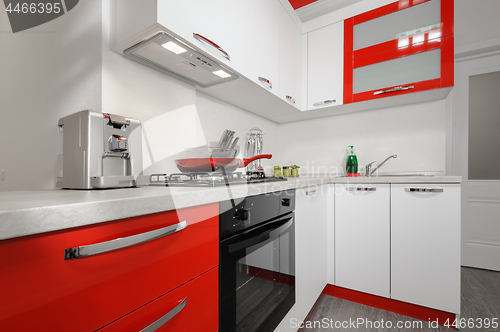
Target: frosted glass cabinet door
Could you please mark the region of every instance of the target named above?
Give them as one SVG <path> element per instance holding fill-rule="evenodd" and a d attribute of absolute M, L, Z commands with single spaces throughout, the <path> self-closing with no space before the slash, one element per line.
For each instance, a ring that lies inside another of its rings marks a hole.
<path fill-rule="evenodd" d="M 409 4 L 409 1 L 401 1 L 396 5 L 400 8 L 404 8 L 393 13 L 375 18 L 359 24 L 354 25 L 353 32 L 353 50 L 357 50 L 383 43 L 406 36 L 417 35 L 441 27 L 441 0 L 433 0 L 429 1 L 421 0 L 419 4 L 411 7 L 405 8 Z"/>
<path fill-rule="evenodd" d="M 353 70 L 353 93 L 355 94 L 363 92 L 401 85 L 409 84 L 413 82 L 418 82 L 441 78 L 441 50 L 437 49 L 387 61 L 381 62 L 366 66 L 357 68 Z M 389 93 L 382 91 L 375 91 L 374 94 Z M 409 85 L 407 89 L 413 89 Z"/>

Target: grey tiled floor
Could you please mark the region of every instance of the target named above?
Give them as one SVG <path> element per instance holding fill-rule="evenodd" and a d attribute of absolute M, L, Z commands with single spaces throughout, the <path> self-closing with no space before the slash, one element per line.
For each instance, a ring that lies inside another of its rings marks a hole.
<path fill-rule="evenodd" d="M 353 331 L 455 331 L 455 329 L 441 326 L 437 328 L 429 326 L 428 322 L 349 301 L 322 294 L 304 322 L 320 322 L 324 319 L 343 322 L 352 319 L 362 318 L 373 323 L 382 321 L 392 323 L 392 328 L 383 327 L 368 326 L 361 324 L 357 327 L 343 328 L 338 329 L 329 327 L 303 328 L 299 332 Z M 472 268 L 462 267 L 461 272 L 461 318 L 468 320 L 472 318 L 476 321 L 474 328 L 462 328 L 461 331 L 500 331 L 500 322 L 498 328 L 478 328 L 479 321 L 486 323 L 485 318 L 497 318 L 497 323 L 500 319 L 500 272 L 491 271 Z M 409 328 L 396 328 L 397 321 L 405 322 Z"/>

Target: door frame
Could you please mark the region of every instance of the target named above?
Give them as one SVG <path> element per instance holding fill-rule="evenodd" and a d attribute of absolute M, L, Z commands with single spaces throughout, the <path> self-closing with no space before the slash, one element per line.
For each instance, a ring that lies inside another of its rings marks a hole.
<path fill-rule="evenodd" d="M 470 200 L 469 195 L 471 191 L 469 187 L 468 172 L 468 146 L 469 112 L 469 77 L 494 72 L 500 71 L 500 50 L 496 51 L 481 53 L 455 59 L 455 85 L 453 95 L 453 110 L 451 118 L 452 124 L 452 155 L 446 158 L 451 161 L 451 167 L 447 168 L 454 175 L 462 175 L 461 217 L 462 222 L 461 233 L 461 265 L 466 266 L 489 269 L 500 270 L 498 263 L 481 261 L 476 258 L 467 249 L 471 225 L 468 221 L 469 205 Z M 485 202 L 490 202 L 488 197 L 484 197 Z M 490 245 L 492 244 L 485 240 L 484 245 Z M 473 181 L 475 185 L 483 181 Z M 476 239 L 475 244 L 481 244 Z M 477 202 L 477 196 L 473 199 Z M 487 181 L 490 183 L 498 181 Z M 500 244 L 497 249 L 500 251 Z"/>

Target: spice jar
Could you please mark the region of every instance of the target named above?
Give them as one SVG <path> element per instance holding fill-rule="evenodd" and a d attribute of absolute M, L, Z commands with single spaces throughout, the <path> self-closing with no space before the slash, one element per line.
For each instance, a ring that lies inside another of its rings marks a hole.
<path fill-rule="evenodd" d="M 290 166 L 291 168 L 291 177 L 298 177 L 299 175 L 299 170 L 300 166 L 294 165 Z"/>
<path fill-rule="evenodd" d="M 282 175 L 282 170 L 281 166 L 274 166 L 274 176 L 279 177 L 283 176 Z"/>
<path fill-rule="evenodd" d="M 291 170 L 290 166 L 283 166 L 283 176 L 286 177 L 290 177 L 291 175 Z"/>

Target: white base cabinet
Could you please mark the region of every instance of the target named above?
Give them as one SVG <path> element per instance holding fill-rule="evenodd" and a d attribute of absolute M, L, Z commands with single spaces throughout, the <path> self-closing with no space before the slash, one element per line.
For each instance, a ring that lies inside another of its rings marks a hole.
<path fill-rule="evenodd" d="M 295 308 L 296 306 L 294 305 L 283 319 L 278 326 L 274 331 L 275 332 L 296 332 L 298 329 L 294 327 L 297 324 L 294 324 L 295 320 Z"/>
<path fill-rule="evenodd" d="M 328 189 L 327 198 L 327 206 L 326 211 L 327 215 L 326 224 L 327 243 L 327 247 L 326 260 L 327 258 L 326 268 L 327 284 L 335 285 L 335 230 L 335 196 L 334 194 L 336 185 L 332 184 L 327 185 Z"/>
<path fill-rule="evenodd" d="M 390 184 L 352 185 L 335 184 L 335 282 L 338 286 L 390 298 Z"/>
<path fill-rule="evenodd" d="M 298 321 L 304 320 L 323 290 L 326 285 L 326 208 L 328 197 L 327 186 L 320 186 L 296 190 L 296 205 L 295 209 L 296 223 L 295 227 L 296 257 L 296 295 L 295 316 Z"/>
<path fill-rule="evenodd" d="M 392 216 L 391 225 L 391 297 L 395 299 L 441 310 L 458 314 L 460 313 L 460 184 L 393 184 L 391 190 L 391 210 Z"/>

